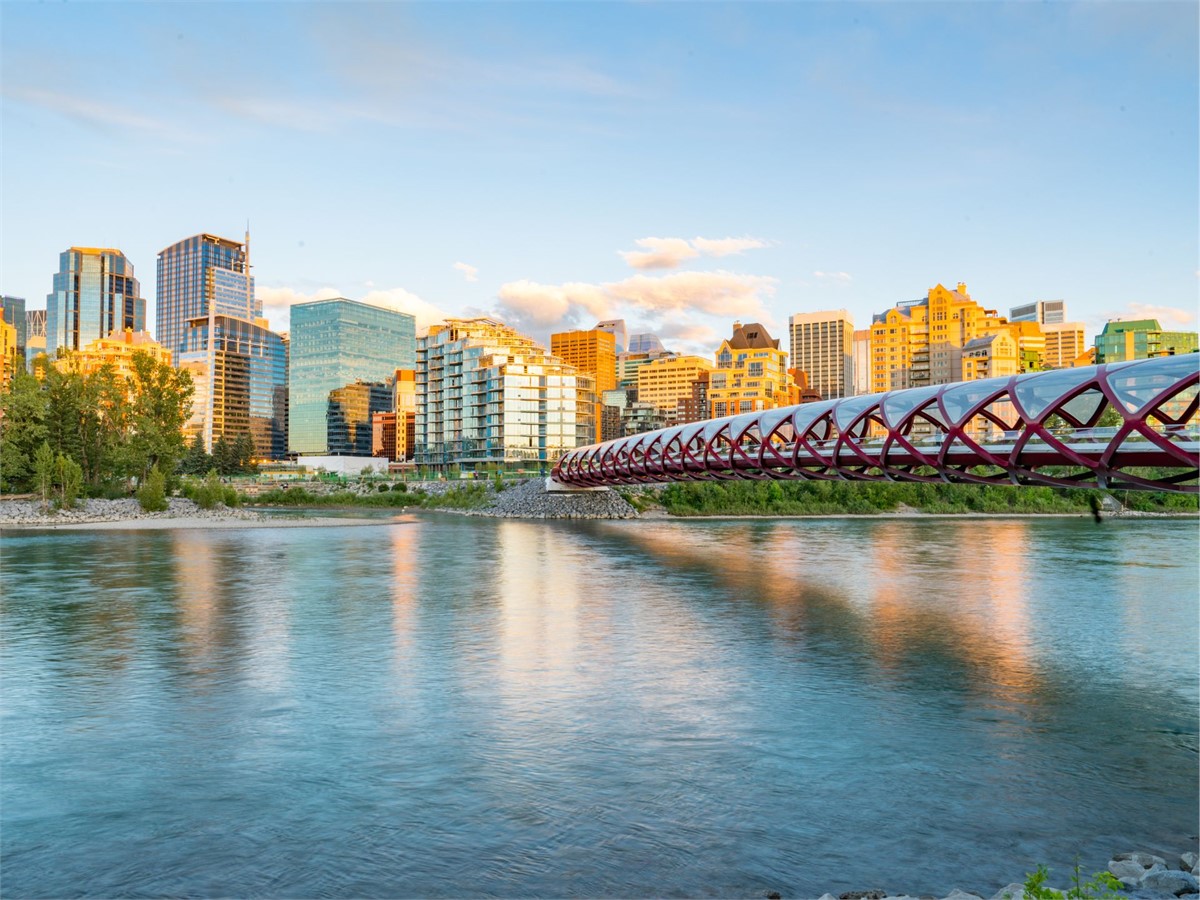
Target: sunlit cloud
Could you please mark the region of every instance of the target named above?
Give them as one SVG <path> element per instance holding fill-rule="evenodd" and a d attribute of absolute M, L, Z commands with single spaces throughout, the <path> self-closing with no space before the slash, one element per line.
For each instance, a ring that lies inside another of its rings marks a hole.
<path fill-rule="evenodd" d="M 778 279 L 766 276 L 746 275 L 717 270 L 712 272 L 684 272 L 663 276 L 636 275 L 620 281 L 595 284 L 578 282 L 559 285 L 547 285 L 525 280 L 503 284 L 498 293 L 498 314 L 527 329 L 542 329 L 552 327 L 576 327 L 594 320 L 639 315 L 660 321 L 667 317 L 703 315 L 768 321 L 772 317 L 764 305 L 764 299 L 774 295 Z"/>
<path fill-rule="evenodd" d="M 465 281 L 470 282 L 478 282 L 478 268 L 463 262 L 458 261 L 453 264 L 453 268 L 462 273 Z"/>
<path fill-rule="evenodd" d="M 717 239 L 698 237 L 692 239 L 647 237 L 635 240 L 635 244 L 642 249 L 638 251 L 617 251 L 627 264 L 636 269 L 651 269 L 674 268 L 686 261 L 700 256 L 721 257 L 741 254 L 749 249 L 757 249 L 772 246 L 771 242 L 762 239 L 746 237 L 738 238 L 729 237 Z"/>
<path fill-rule="evenodd" d="M 1130 319 L 1157 319 L 1161 325 L 1194 326 L 1197 320 L 1196 310 L 1161 305 L 1147 304 L 1139 302 L 1131 302 L 1128 306 L 1128 314 L 1120 317 Z"/>

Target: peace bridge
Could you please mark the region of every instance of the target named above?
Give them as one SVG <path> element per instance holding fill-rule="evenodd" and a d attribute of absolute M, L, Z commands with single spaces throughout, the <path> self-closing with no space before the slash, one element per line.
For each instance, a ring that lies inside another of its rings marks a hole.
<path fill-rule="evenodd" d="M 955 482 L 1197 492 L 1200 469 L 1200 422 L 1197 418 L 1200 353 L 1180 355 L 901 390 L 767 410 L 676 426 L 575 449 L 562 456 L 551 477 L 563 486 L 583 487 L 693 480 L 766 479 Z"/>

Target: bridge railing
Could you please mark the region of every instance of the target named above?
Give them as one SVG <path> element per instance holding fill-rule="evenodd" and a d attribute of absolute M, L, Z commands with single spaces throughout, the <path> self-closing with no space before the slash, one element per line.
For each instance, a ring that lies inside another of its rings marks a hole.
<path fill-rule="evenodd" d="M 1200 421 L 1196 415 L 1200 385 L 1200 354 L 1183 355 L 918 388 L 792 406 L 671 427 L 572 450 L 563 456 L 551 475 L 560 483 L 583 486 L 680 480 L 783 479 L 950 481 L 1169 490 L 1196 493 L 1200 461 Z"/>

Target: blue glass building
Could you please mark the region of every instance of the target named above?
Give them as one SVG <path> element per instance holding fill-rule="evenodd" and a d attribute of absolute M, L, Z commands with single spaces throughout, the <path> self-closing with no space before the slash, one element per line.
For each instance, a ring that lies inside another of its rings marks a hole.
<path fill-rule="evenodd" d="M 25 356 L 26 352 L 28 331 L 26 309 L 26 302 L 24 298 L 4 294 L 0 299 L 0 305 L 3 309 L 3 318 L 5 322 L 13 326 L 16 331 L 16 350 L 19 355 Z"/>
<path fill-rule="evenodd" d="M 254 296 L 254 279 L 249 274 L 248 244 L 203 233 L 182 240 L 159 252 L 157 264 L 156 316 L 156 338 L 178 361 L 191 320 L 210 315 L 210 304 L 214 314 L 252 321 L 262 316 L 262 304 Z"/>
<path fill-rule="evenodd" d="M 179 356 L 179 367 L 190 372 L 196 387 L 193 403 L 193 414 L 186 427 L 189 437 L 200 433 L 209 452 L 214 442 L 222 438 L 230 444 L 247 432 L 253 438 L 257 458 L 280 459 L 286 457 L 288 402 L 288 350 L 282 337 L 259 324 L 241 318 L 219 315 L 214 318 L 214 338 L 210 358 L 208 317 L 195 318 L 189 324 Z"/>
<path fill-rule="evenodd" d="M 53 290 L 47 296 L 46 353 L 53 359 L 59 346 L 76 352 L 96 339 L 107 337 L 114 331 L 144 331 L 146 306 L 132 265 L 119 249 L 73 247 L 60 254 L 59 270 L 53 277 Z"/>
<path fill-rule="evenodd" d="M 384 382 L 393 379 L 396 369 L 415 367 L 416 344 L 414 316 L 342 298 L 297 304 L 291 311 L 289 376 L 289 450 L 294 453 L 320 455 L 344 451 L 345 443 L 337 438 L 331 443 L 329 430 L 331 393 L 359 382 Z M 336 420 L 339 431 L 359 427 L 359 423 L 348 423 L 340 412 Z M 360 425 L 370 431 L 369 419 Z"/>

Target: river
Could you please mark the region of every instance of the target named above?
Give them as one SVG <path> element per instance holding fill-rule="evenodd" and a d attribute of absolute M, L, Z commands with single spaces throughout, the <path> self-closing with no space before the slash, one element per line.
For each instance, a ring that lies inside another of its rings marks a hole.
<path fill-rule="evenodd" d="M 956 886 L 990 894 L 1042 862 L 1061 874 L 1077 859 L 1091 872 L 1120 849 L 1185 849 L 1198 819 L 1197 730 L 1200 653 L 1196 522 L 1179 520 L 941 519 L 530 522 L 420 513 L 377 526 L 156 531 L 5 532 L 3 540 L 0 844 L 4 896 L 762 896 L 771 889 L 792 897 L 870 888 L 943 896 Z"/>

